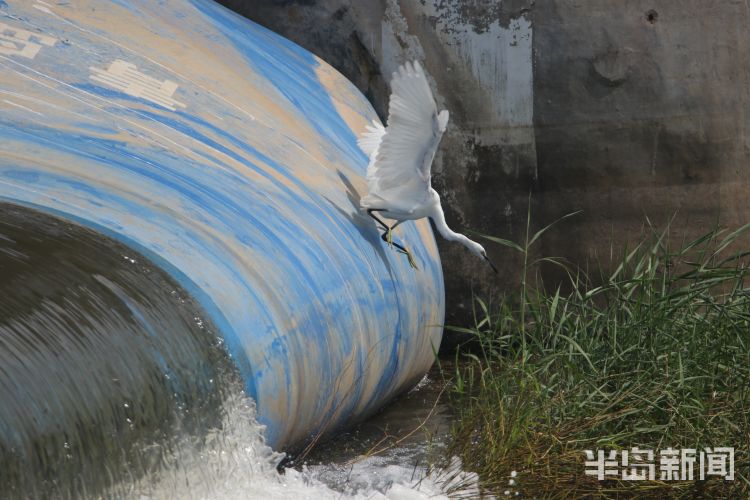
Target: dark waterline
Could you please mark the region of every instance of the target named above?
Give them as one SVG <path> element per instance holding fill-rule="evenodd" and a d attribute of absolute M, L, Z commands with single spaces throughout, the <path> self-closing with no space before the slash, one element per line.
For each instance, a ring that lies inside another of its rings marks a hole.
<path fill-rule="evenodd" d="M 222 402 L 230 388 L 237 384 L 239 378 L 214 329 L 198 305 L 170 277 L 132 250 L 87 228 L 26 208 L 0 203 L 0 416 L 0 494 L 1 498 L 58 497 L 62 498 L 116 494 L 119 485 L 159 466 L 172 441 L 187 435 L 200 436 L 206 429 L 220 425 Z"/>

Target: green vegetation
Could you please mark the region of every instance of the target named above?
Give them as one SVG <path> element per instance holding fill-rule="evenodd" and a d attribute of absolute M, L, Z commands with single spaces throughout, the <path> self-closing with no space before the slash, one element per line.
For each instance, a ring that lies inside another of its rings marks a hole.
<path fill-rule="evenodd" d="M 487 491 L 501 497 L 507 492 L 528 498 L 661 497 L 750 498 L 750 288 L 745 287 L 748 270 L 745 260 L 749 252 L 735 251 L 748 226 L 735 231 L 717 230 L 674 248 L 667 232 L 648 232 L 640 245 L 623 253 L 613 273 L 593 277 L 569 270 L 556 259 L 532 259 L 532 248 L 543 231 L 527 235 L 524 245 L 487 237 L 520 253 L 524 264 L 518 292 L 493 305 L 476 298 L 475 325 L 470 328 L 448 328 L 472 334 L 476 340 L 472 349 L 459 353 L 452 379 L 452 401 L 457 413 L 450 455 L 460 456 L 466 469 L 478 472 Z M 735 447 L 735 480 L 660 481 L 658 450 L 715 447 Z M 585 474 L 585 450 L 628 450 L 633 447 L 655 450 L 656 481 L 599 480 Z M 570 280 L 561 288 L 546 291 L 537 278 L 540 262 L 562 266 Z M 508 486 L 512 470 L 518 471 L 514 486 Z"/>

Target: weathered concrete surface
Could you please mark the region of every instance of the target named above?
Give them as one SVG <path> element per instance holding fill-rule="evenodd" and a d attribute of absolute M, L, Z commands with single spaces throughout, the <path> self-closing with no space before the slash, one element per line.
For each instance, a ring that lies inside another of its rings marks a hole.
<path fill-rule="evenodd" d="M 432 76 L 439 104 L 451 109 L 451 122 L 434 166 L 436 188 L 442 193 L 449 223 L 458 230 L 472 229 L 520 241 L 522 237 L 530 192 L 535 228 L 577 209 L 585 212 L 546 234 L 538 251 L 584 264 L 595 258 L 609 259 L 611 244 L 616 249 L 639 234 L 646 217 L 659 226 L 676 213 L 675 230 L 695 234 L 719 221 L 729 225 L 744 223 L 748 215 L 744 195 L 747 186 L 748 54 L 750 7 L 742 0 L 673 0 L 614 2 L 591 0 L 516 0 L 494 1 L 438 0 L 385 0 L 354 2 L 347 0 L 224 0 L 225 4 L 310 49 L 349 77 L 373 102 L 381 117 L 387 105 L 387 77 L 404 59 L 421 59 Z M 458 321 L 466 314 L 472 288 L 481 294 L 496 293 L 517 282 L 519 261 L 509 250 L 489 245 L 489 253 L 501 266 L 499 279 L 458 245 L 440 244 L 446 270 L 447 322 Z M 554 272 L 547 269 L 546 278 L 554 282 Z"/>
<path fill-rule="evenodd" d="M 748 4 L 740 1 L 659 1 L 623 2 L 538 2 L 534 12 L 535 44 L 535 127 L 539 174 L 539 199 L 546 220 L 577 207 L 585 211 L 578 221 L 544 239 L 544 252 L 566 255 L 577 262 L 608 256 L 610 239 L 618 243 L 637 235 L 646 216 L 656 225 L 664 225 L 676 211 L 675 232 L 699 233 L 719 222 L 733 226 L 747 222 L 748 143 L 746 138 L 748 102 Z"/>

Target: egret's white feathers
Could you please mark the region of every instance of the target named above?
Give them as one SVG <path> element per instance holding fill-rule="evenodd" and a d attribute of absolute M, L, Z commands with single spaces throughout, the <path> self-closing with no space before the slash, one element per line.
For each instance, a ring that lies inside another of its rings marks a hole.
<path fill-rule="evenodd" d="M 418 62 L 407 63 L 392 75 L 388 122 L 386 129 L 375 120 L 359 138 L 358 145 L 370 157 L 367 172 L 368 194 L 360 199 L 361 208 L 375 210 L 385 217 L 401 222 L 429 217 L 434 221 L 438 231 L 444 238 L 464 244 L 472 253 L 489 262 L 485 249 L 478 243 L 459 233 L 452 231 L 447 225 L 437 192 L 431 186 L 431 165 L 440 140 L 447 127 L 449 114 L 445 109 L 438 114 L 435 102 L 424 72 Z M 402 245 L 392 244 L 408 255 L 410 265 L 417 267 L 410 253 Z M 380 225 L 386 224 L 371 213 Z M 388 235 L 395 225 L 387 228 Z M 388 242 L 385 233 L 381 237 Z M 498 271 L 490 261 L 493 270 Z"/>
<path fill-rule="evenodd" d="M 362 151 L 371 159 L 377 154 L 378 148 L 386 131 L 385 127 L 377 120 L 373 120 L 371 125 L 366 126 L 366 130 L 360 137 L 357 142 Z"/>
<path fill-rule="evenodd" d="M 443 111 L 438 115 L 436 105 L 425 74 L 418 62 L 407 62 L 393 74 L 387 128 L 383 129 L 377 123 L 361 136 L 358 144 L 370 159 L 367 174 L 369 194 L 362 198 L 361 205 L 365 208 L 377 208 L 407 212 L 422 204 L 429 193 L 432 160 L 448 121 L 448 111 Z"/>

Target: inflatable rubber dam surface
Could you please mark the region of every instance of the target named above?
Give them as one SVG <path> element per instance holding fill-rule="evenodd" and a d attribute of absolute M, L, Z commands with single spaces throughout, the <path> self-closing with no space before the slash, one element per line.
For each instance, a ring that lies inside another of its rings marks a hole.
<path fill-rule="evenodd" d="M 311 53 L 210 1 L 0 1 L 0 332 L 0 490 L 20 495 L 74 492 L 95 495 L 118 483 L 124 463 L 129 475 L 145 474 L 164 460 L 168 444 L 191 435 L 200 441 L 209 430 L 227 424 L 227 408 L 244 397 L 255 406 L 246 412 L 264 426 L 264 441 L 277 450 L 293 450 L 374 411 L 415 384 L 431 366 L 442 335 L 444 300 L 441 264 L 428 221 L 402 223 L 394 237 L 411 249 L 420 270 L 412 270 L 406 258 L 383 243 L 374 222 L 358 208 L 365 191 L 366 159 L 355 138 L 376 115 L 364 97 L 343 77 Z"/>

